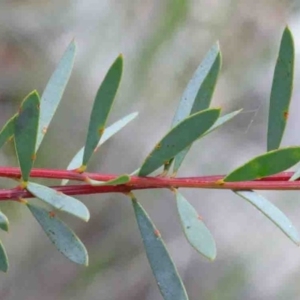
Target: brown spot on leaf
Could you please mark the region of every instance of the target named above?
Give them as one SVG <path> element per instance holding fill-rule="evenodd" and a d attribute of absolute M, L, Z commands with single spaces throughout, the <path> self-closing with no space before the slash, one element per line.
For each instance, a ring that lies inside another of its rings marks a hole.
<path fill-rule="evenodd" d="M 102 135 L 104 133 L 104 129 L 106 128 L 103 127 L 101 127 L 98 129 L 99 135 Z"/>
<path fill-rule="evenodd" d="M 287 120 L 289 115 L 288 111 L 285 111 L 283 114 L 284 119 Z"/>
<path fill-rule="evenodd" d="M 43 134 L 47 134 L 46 133 L 48 129 L 47 127 L 43 127 L 42 132 Z"/>
<path fill-rule="evenodd" d="M 54 218 L 55 216 L 55 212 L 53 211 L 49 211 L 49 213 L 48 213 L 50 218 Z"/>
<path fill-rule="evenodd" d="M 36 160 L 36 153 L 35 153 L 31 156 L 31 160 L 34 161 Z"/>
<path fill-rule="evenodd" d="M 160 230 L 155 229 L 154 231 L 154 235 L 157 237 L 161 237 L 161 235 L 159 231 Z"/>
<path fill-rule="evenodd" d="M 161 148 L 161 144 L 159 142 L 157 145 L 156 143 L 155 149 L 160 149 Z"/>

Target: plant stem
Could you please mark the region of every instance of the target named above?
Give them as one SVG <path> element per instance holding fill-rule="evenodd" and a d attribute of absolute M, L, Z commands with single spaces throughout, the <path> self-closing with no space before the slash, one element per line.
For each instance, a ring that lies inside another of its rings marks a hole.
<path fill-rule="evenodd" d="M 178 178 L 168 177 L 142 177 L 132 176 L 130 182 L 124 185 L 112 186 L 93 186 L 81 182 L 85 182 L 88 178 L 100 181 L 108 181 L 117 177 L 117 175 L 102 174 L 94 173 L 84 173 L 80 174 L 75 170 L 43 169 L 32 169 L 30 176 L 33 178 L 65 179 L 81 181 L 78 185 L 58 186 L 51 186 L 51 188 L 68 195 L 82 195 L 106 193 L 127 193 L 132 190 L 165 188 L 169 189 L 174 188 L 194 188 L 217 189 L 240 190 L 300 190 L 300 181 L 288 181 L 293 174 L 292 172 L 285 172 L 258 180 L 251 181 L 231 182 L 222 182 L 223 175 L 195 177 Z M 29 192 L 18 187 L 11 189 L 4 189 L 0 190 L 0 200 L 12 200 L 19 201 L 20 198 L 28 198 L 33 197 Z M 21 178 L 21 173 L 19 168 L 9 167 L 0 167 L 0 177 L 19 179 Z"/>

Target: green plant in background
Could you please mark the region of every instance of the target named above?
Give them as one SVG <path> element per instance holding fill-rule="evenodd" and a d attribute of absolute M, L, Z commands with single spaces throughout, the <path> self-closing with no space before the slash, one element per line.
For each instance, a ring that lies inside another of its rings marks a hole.
<path fill-rule="evenodd" d="M 252 204 L 264 214 L 294 242 L 299 246 L 300 238 L 297 231 L 286 216 L 280 210 L 253 190 L 300 190 L 300 170 L 294 173 L 285 171 L 300 161 L 300 147 L 279 148 L 286 124 L 293 83 L 294 50 L 293 39 L 290 31 L 287 27 L 283 33 L 277 62 L 275 68 L 270 100 L 267 142 L 267 152 L 252 159 L 227 175 L 180 178 L 175 176 L 193 143 L 224 124 L 238 114 L 240 110 L 221 116 L 221 108 L 209 108 L 221 66 L 221 52 L 217 43 L 209 51 L 196 71 L 183 94 L 173 120 L 170 131 L 155 145 L 138 170 L 129 174 L 113 175 L 90 173 L 86 172 L 89 160 L 93 154 L 101 145 L 135 118 L 138 113 L 133 113 L 107 127 L 106 122 L 121 80 L 124 59 L 120 55 L 111 66 L 97 92 L 91 114 L 85 146 L 78 151 L 66 169 L 34 169 L 33 165 L 40 145 L 61 99 L 72 70 L 76 45 L 72 41 L 51 78 L 41 98 L 35 90 L 23 100 L 18 112 L 5 125 L 0 133 L 0 147 L 8 140 L 14 140 L 19 167 L 0 167 L 0 176 L 18 180 L 16 188 L 0 190 L 0 200 L 10 200 L 25 204 L 57 249 L 73 262 L 84 265 L 88 265 L 88 254 L 84 245 L 72 230 L 57 217 L 57 211 L 66 212 L 85 221 L 89 221 L 90 213 L 86 206 L 72 196 L 116 192 L 122 193 L 130 199 L 145 248 L 148 259 L 159 288 L 164 299 L 169 300 L 183 300 L 188 298 L 184 285 L 162 239 L 159 231 L 134 195 L 134 190 L 165 188 L 174 193 L 179 218 L 187 240 L 195 250 L 210 260 L 215 260 L 217 252 L 213 236 L 198 213 L 179 191 L 179 188 L 198 188 L 229 189 Z M 61 186 L 47 186 L 31 182 L 32 178 L 53 178 L 62 180 Z M 6 272 L 8 268 L 8 258 L 2 243 L 0 243 L 0 270 Z M 0 211 L 0 229 L 7 231 L 9 226 L 7 217 Z M 49 205 L 48 210 L 25 199 L 34 197 Z M 69 180 L 77 181 L 77 184 L 66 185 Z M 159 170 L 158 176 L 152 174 Z"/>

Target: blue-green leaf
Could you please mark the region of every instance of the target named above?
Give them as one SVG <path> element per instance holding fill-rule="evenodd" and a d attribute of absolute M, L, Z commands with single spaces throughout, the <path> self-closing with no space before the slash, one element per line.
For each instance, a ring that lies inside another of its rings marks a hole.
<path fill-rule="evenodd" d="M 83 166 L 86 166 L 96 147 L 101 137 L 104 132 L 106 122 L 114 100 L 121 80 L 122 71 L 123 67 L 123 58 L 121 54 L 115 61 L 110 68 L 105 77 L 97 93 L 92 110 L 90 120 L 86 142 L 84 152 L 82 163 Z"/>
<path fill-rule="evenodd" d="M 172 124 L 172 128 L 178 124 L 181 121 L 190 115 L 200 111 L 208 108 L 210 104 L 213 94 L 221 66 L 221 55 L 218 42 L 208 51 L 208 52 L 203 60 L 197 69 L 192 78 L 189 82 L 183 94 L 176 112 L 173 119 Z M 175 159 L 175 165 L 173 171 L 175 173 L 177 172 L 182 162 L 190 148 L 190 146 L 184 150 L 176 155 Z M 165 170 L 169 170 L 169 169 L 173 161 L 173 160 L 165 164 Z"/>
<path fill-rule="evenodd" d="M 128 115 L 117 121 L 108 127 L 106 128 L 97 145 L 96 150 L 110 138 L 123 128 L 129 123 L 137 117 L 138 114 L 139 113 L 135 112 Z M 67 170 L 71 170 L 76 169 L 80 167 L 82 162 L 84 150 L 83 146 L 76 154 L 68 165 Z M 62 180 L 62 185 L 63 185 L 67 184 L 69 180 Z"/>
<path fill-rule="evenodd" d="M 84 265 L 88 265 L 88 256 L 86 248 L 73 231 L 64 223 L 49 211 L 37 206 L 27 203 L 28 208 L 41 226 L 44 231 L 51 241 L 62 254 L 72 261 L 78 264 Z"/>
<path fill-rule="evenodd" d="M 1 241 L 0 242 L 0 270 L 4 272 L 7 272 L 9 267 L 9 264 L 7 254 L 3 245 Z"/>
<path fill-rule="evenodd" d="M 131 173 L 130 172 L 130 176 L 137 176 L 140 170 L 140 168 L 137 169 Z"/>
<path fill-rule="evenodd" d="M 63 95 L 65 89 L 70 77 L 72 70 L 74 62 L 76 47 L 75 41 L 73 40 L 68 47 L 62 57 L 56 69 L 52 75 L 43 93 L 41 98 L 40 113 L 40 117 L 38 133 L 36 146 L 35 150 L 37 151 L 41 143 L 51 121 L 55 113 Z"/>
<path fill-rule="evenodd" d="M 14 133 L 15 120 L 17 116 L 17 114 L 16 114 L 6 122 L 6 123 L 3 127 L 0 133 L 0 148 L 10 139 L 13 137 Z"/>
<path fill-rule="evenodd" d="M 172 127 L 176 126 L 180 122 L 191 114 L 195 113 L 208 108 L 210 104 L 213 93 L 221 65 L 221 56 L 218 43 L 216 43 L 208 52 L 203 60 L 197 69 L 192 78 L 189 82 L 183 94 L 176 112 L 173 119 L 172 123 Z"/>
<path fill-rule="evenodd" d="M 292 240 L 295 244 L 300 245 L 300 238 L 298 233 L 296 229 L 292 224 L 290 220 L 275 206 L 270 202 L 260 195 L 255 192 L 250 190 L 251 191 L 233 191 L 238 195 L 242 197 L 252 204 L 266 216 L 280 229 Z"/>
<path fill-rule="evenodd" d="M 15 121 L 15 127 L 14 131 L 15 141 L 15 146 L 22 175 L 23 181 L 27 181 L 36 156 L 35 151 L 39 118 L 39 110 L 40 100 L 39 96 L 35 90 L 25 98 L 22 103 Z"/>
<path fill-rule="evenodd" d="M 90 215 L 88 208 L 80 201 L 74 198 L 57 191 L 46 186 L 45 186 L 31 182 L 28 182 L 27 186 L 27 190 L 35 196 L 41 200 L 49 204 L 55 208 L 61 211 L 66 212 L 75 216 L 85 221 L 89 221 Z"/>
<path fill-rule="evenodd" d="M 258 179 L 279 173 L 286 170 L 294 165 L 300 161 L 300 147 L 288 147 L 275 150 L 271 151 L 256 157 L 252 159 L 243 165 L 233 171 L 228 175 L 224 179 L 224 181 L 229 182 L 246 181 Z"/>
<path fill-rule="evenodd" d="M 129 175 L 125 174 L 123 174 L 111 180 L 107 181 L 99 181 L 88 178 L 87 177 L 86 181 L 93 186 L 109 185 L 113 185 L 112 186 L 125 184 L 129 182 L 131 178 Z"/>
<path fill-rule="evenodd" d="M 1 211 L 0 212 L 0 228 L 5 231 L 8 231 L 9 223 L 7 216 Z"/>
<path fill-rule="evenodd" d="M 291 178 L 290 177 L 289 181 L 294 181 L 300 178 L 300 168 L 296 171 L 295 171 Z"/>
<path fill-rule="evenodd" d="M 221 126 L 232 119 L 242 111 L 244 109 L 240 109 L 227 114 L 218 118 L 217 120 L 209 130 L 205 132 L 203 136 L 204 136 L 219 128 Z"/>
<path fill-rule="evenodd" d="M 139 176 L 146 176 L 158 168 L 163 165 L 188 146 L 190 145 L 211 127 L 219 117 L 220 111 L 219 109 L 209 109 L 194 114 L 187 118 L 177 125 L 160 140 L 156 145 L 152 151 L 145 160 L 141 167 L 139 172 Z"/>
<path fill-rule="evenodd" d="M 224 124 L 229 121 L 242 111 L 242 109 L 235 111 L 227 114 L 223 116 L 218 118 L 216 122 L 212 125 L 212 127 L 205 132 L 200 138 L 201 138 L 207 135 L 213 131 L 217 129 Z M 190 146 L 188 146 L 188 147 L 176 155 L 174 162 L 173 173 L 176 174 L 182 163 L 190 148 Z"/>
<path fill-rule="evenodd" d="M 146 212 L 134 197 L 132 202 L 136 218 L 142 238 L 148 259 L 158 286 L 162 295 L 165 300 L 187 300 L 188 298 L 186 291 L 176 268 L 172 260 L 158 231 Z"/>
<path fill-rule="evenodd" d="M 194 208 L 180 193 L 176 191 L 177 208 L 185 235 L 188 241 L 198 252 L 206 257 L 211 260 L 215 260 L 217 250 L 216 249 L 216 245 L 213 237 L 209 230 L 206 226 L 197 212 Z"/>
<path fill-rule="evenodd" d="M 274 73 L 270 99 L 268 127 L 267 142 L 267 151 L 278 149 L 280 145 L 283 136 L 287 121 L 293 86 L 294 66 L 294 43 L 292 34 L 288 27 L 286 27 L 283 33 L 281 41 L 280 48 Z"/>

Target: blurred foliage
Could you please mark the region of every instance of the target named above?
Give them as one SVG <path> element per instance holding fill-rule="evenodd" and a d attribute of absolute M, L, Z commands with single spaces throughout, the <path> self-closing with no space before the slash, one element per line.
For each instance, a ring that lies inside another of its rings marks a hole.
<path fill-rule="evenodd" d="M 265 147 L 268 99 L 270 95 L 271 81 L 282 31 L 286 23 L 298 29 L 299 2 L 283 0 L 242 1 L 232 0 L 194 0 L 54 1 L 1 1 L 0 8 L 0 116 L 3 124 L 16 111 L 17 106 L 27 93 L 36 88 L 41 94 L 64 50 L 73 38 L 77 39 L 78 49 L 74 71 L 62 102 L 41 148 L 36 167 L 65 168 L 78 149 L 84 144 L 92 102 L 98 87 L 111 63 L 121 51 L 124 55 L 124 74 L 110 123 L 130 112 L 138 110 L 141 116 L 115 138 L 108 142 L 91 162 L 91 170 L 112 173 L 130 172 L 140 165 L 145 156 L 170 125 L 173 114 L 183 90 L 204 55 L 215 41 L 219 40 L 223 55 L 223 64 L 212 106 L 221 106 L 224 112 L 244 107 L 244 113 L 229 125 L 206 138 L 206 147 L 196 146 L 187 157 L 180 175 L 222 174 L 250 158 L 261 153 Z M 64 259 L 53 247 L 27 211 L 13 203 L 9 217 L 14 213 L 9 234 L 2 233 L 1 237 L 11 258 L 11 271 L 2 277 L 0 285 L 0 299 L 141 299 L 152 300 L 160 298 L 142 247 L 130 202 L 120 195 L 82 197 L 93 213 L 87 226 L 66 217 L 67 222 L 76 230 L 90 253 L 90 268 L 81 268 Z M 188 190 L 184 192 L 204 218 L 216 239 L 219 255 L 215 263 L 207 263 L 186 245 L 178 224 L 174 199 L 163 191 L 137 193 L 138 197 L 159 228 L 181 273 L 191 299 L 277 299 L 299 299 L 297 280 L 300 261 L 299 250 L 256 211 L 231 193 Z M 296 227 L 300 227 L 297 197 L 287 193 L 272 193 L 267 197 L 283 208 Z M 284 144 L 299 144 L 300 138 L 295 133 L 300 106 L 296 101 L 300 90 L 295 86 L 291 115 Z M 11 153 L 15 149 L 8 144 L 0 154 L 2 165 L 17 165 Z M 299 38 L 295 29 L 296 55 L 300 53 Z M 13 185 L 6 180 L 1 180 L 1 186 Z M 296 63 L 296 80 L 300 73 Z M 126 153 L 120 157 L 121 150 Z"/>

